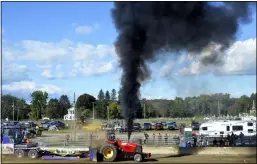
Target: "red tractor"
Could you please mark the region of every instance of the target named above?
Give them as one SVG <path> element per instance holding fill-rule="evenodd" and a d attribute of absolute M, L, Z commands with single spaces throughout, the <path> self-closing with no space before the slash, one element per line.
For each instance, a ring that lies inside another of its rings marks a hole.
<path fill-rule="evenodd" d="M 141 162 L 145 160 L 146 159 L 151 157 L 151 153 L 143 153 L 143 150 L 141 145 L 136 143 L 132 143 L 132 142 L 125 143 L 118 139 L 114 140 L 109 140 L 100 148 L 99 153 L 101 154 L 103 162 L 111 162 L 119 160 L 132 159 L 137 162 Z"/>

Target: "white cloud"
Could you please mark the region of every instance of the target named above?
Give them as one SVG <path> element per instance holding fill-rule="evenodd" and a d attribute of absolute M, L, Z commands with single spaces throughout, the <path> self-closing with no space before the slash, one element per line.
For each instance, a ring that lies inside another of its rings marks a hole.
<path fill-rule="evenodd" d="M 244 73 L 249 71 L 253 69 L 255 70 L 256 68 L 256 38 L 254 39 L 249 39 L 245 41 L 239 41 L 234 44 L 233 45 L 228 51 L 228 53 L 225 57 L 225 64 L 223 67 L 224 73 L 231 73 L 235 74 L 240 73 Z"/>
<path fill-rule="evenodd" d="M 7 61 L 3 61 L 2 74 L 1 79 L 2 77 L 2 83 L 4 84 L 8 83 L 15 82 L 23 80 L 28 80 L 29 78 L 27 74 L 28 70 L 27 66 L 25 65 L 23 65 L 11 63 Z"/>
<path fill-rule="evenodd" d="M 190 65 L 179 70 L 176 74 L 179 75 L 198 75 L 204 73 L 213 73 L 219 75 L 226 75 L 247 74 L 256 74 L 256 38 L 252 39 L 250 39 L 243 41 L 238 41 L 233 44 L 225 53 L 223 57 L 224 64 L 222 66 L 218 65 L 212 65 L 206 66 L 201 64 L 200 60 L 205 56 L 211 55 L 210 54 L 210 52 L 206 52 L 206 51 L 198 56 L 193 58 L 193 59 Z"/>
<path fill-rule="evenodd" d="M 50 70 L 47 69 L 43 71 L 41 75 L 46 78 L 48 79 L 52 79 L 54 77 L 51 73 Z"/>
<path fill-rule="evenodd" d="M 174 64 L 175 64 L 174 61 L 169 61 L 160 69 L 160 73 L 159 71 L 161 77 L 164 77 L 169 75 L 173 70 Z"/>
<path fill-rule="evenodd" d="M 113 45 L 105 45 L 101 44 L 94 46 L 89 44 L 81 43 L 74 43 L 68 40 L 63 40 L 60 42 L 55 43 L 49 42 L 44 42 L 29 40 L 27 40 L 17 45 L 16 49 L 12 49 L 8 47 L 4 49 L 3 56 L 7 60 L 14 63 L 18 61 L 19 62 L 27 61 L 31 63 L 35 63 L 37 68 L 43 69 L 41 75 L 48 79 L 64 78 L 73 77 L 79 75 L 87 76 L 100 75 L 108 72 L 113 70 L 116 65 L 116 57 L 115 49 Z M 60 71 L 65 67 L 66 73 Z"/>
<path fill-rule="evenodd" d="M 68 55 L 68 49 L 70 45 L 71 47 L 72 42 L 65 40 L 59 43 L 43 42 L 30 40 L 26 40 L 22 42 L 23 53 L 21 53 L 25 55 L 20 55 L 16 57 L 21 60 L 32 60 L 37 62 L 41 64 L 43 63 L 52 62 L 57 62 L 61 60 Z"/>
<path fill-rule="evenodd" d="M 36 64 L 36 67 L 44 69 L 51 69 L 52 67 L 52 65 L 50 64 Z"/>
<path fill-rule="evenodd" d="M 90 34 L 95 31 L 99 29 L 100 25 L 99 27 L 99 24 L 95 24 L 90 26 L 88 25 L 81 25 L 73 24 L 73 25 L 75 28 L 75 32 L 78 34 L 86 35 Z"/>
<path fill-rule="evenodd" d="M 82 61 L 87 61 L 93 59 L 93 58 L 97 58 L 101 59 L 105 57 L 116 57 L 115 49 L 114 46 L 104 45 L 101 44 L 96 46 L 90 45 L 91 44 L 78 43 L 77 45 L 71 48 L 71 52 L 74 56 L 74 60 L 79 61 L 84 60 Z"/>
<path fill-rule="evenodd" d="M 56 66 L 56 71 L 60 71 L 61 70 L 61 66 L 63 65 L 59 64 Z"/>
<path fill-rule="evenodd" d="M 47 69 L 45 69 L 42 73 L 41 75 L 45 78 L 50 79 L 62 79 L 71 77 L 71 75 L 66 75 L 65 77 L 65 74 L 59 70 L 56 71 L 54 75 L 51 70 Z"/>
<path fill-rule="evenodd" d="M 87 76 L 100 75 L 111 71 L 112 69 L 113 71 L 113 64 L 111 62 L 99 63 L 92 63 L 94 62 L 87 64 L 84 63 L 79 69 L 80 73 L 85 76 Z"/>
<path fill-rule="evenodd" d="M 31 93 L 37 90 L 45 91 L 50 94 L 62 93 L 62 89 L 57 86 L 50 84 L 36 84 L 35 82 L 27 81 L 22 81 L 18 82 L 15 82 L 8 84 L 3 85 L 2 88 L 3 92 L 9 93 L 7 92 L 14 92 Z"/>

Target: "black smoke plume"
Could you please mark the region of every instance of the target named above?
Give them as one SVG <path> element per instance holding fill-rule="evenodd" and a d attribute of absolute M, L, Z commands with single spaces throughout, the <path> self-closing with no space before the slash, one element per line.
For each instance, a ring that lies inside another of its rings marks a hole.
<path fill-rule="evenodd" d="M 214 5 L 208 2 L 115 2 L 115 6 L 112 10 L 112 15 L 114 23 L 119 34 L 115 43 L 116 51 L 119 57 L 120 66 L 123 70 L 121 85 L 121 100 L 123 115 L 126 120 L 128 128 L 128 138 L 129 140 L 132 132 L 133 122 L 139 100 L 139 91 L 141 83 L 149 77 L 150 73 L 146 66 L 146 62 L 155 60 L 160 51 L 176 52 L 185 50 L 186 52 L 198 54 L 203 49 L 215 43 L 221 45 L 221 50 L 211 52 L 212 56 L 208 56 L 200 61 L 204 64 L 208 64 L 221 62 L 220 57 L 222 53 L 235 39 L 239 26 L 239 22 L 246 23 L 250 21 L 249 3 L 245 2 L 225 2 L 221 5 Z"/>

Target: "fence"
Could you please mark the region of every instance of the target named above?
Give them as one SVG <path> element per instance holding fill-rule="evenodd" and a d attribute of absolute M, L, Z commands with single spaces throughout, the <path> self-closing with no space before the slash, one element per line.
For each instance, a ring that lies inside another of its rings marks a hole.
<path fill-rule="evenodd" d="M 236 137 L 233 142 L 233 139 L 230 139 L 230 142 L 225 136 L 223 137 L 211 136 L 207 136 L 202 138 L 198 138 L 198 142 L 199 146 L 214 146 L 214 139 L 216 139 L 218 147 L 220 144 L 219 140 L 220 141 L 222 139 L 224 143 L 225 146 L 256 146 L 256 135 L 254 136 L 244 136 L 243 138 L 237 137 Z"/>
<path fill-rule="evenodd" d="M 63 136 L 47 137 L 38 139 L 34 140 L 40 144 L 38 145 L 45 146 L 89 146 L 90 140 L 90 135 L 80 135 L 76 136 L 76 140 L 69 139 L 68 141 L 65 136 L 66 135 L 61 135 Z M 137 142 L 143 145 L 152 146 L 178 146 L 180 142 L 180 141 L 179 137 L 170 135 L 166 137 L 165 136 L 161 136 L 161 137 L 157 135 L 155 138 L 153 136 L 149 136 L 148 140 L 144 138 L 144 135 L 136 135 L 131 137 L 130 142 Z M 128 138 L 127 135 L 118 134 L 117 136 L 116 134 L 116 139 L 119 139 L 123 141 L 124 142 L 128 142 Z M 92 137 L 93 142 L 94 141 L 96 141 L 104 137 L 94 135 Z"/>
<path fill-rule="evenodd" d="M 139 134 L 132 134 L 130 142 L 138 142 L 143 145 L 148 146 L 161 146 L 165 147 L 166 146 L 170 147 L 175 146 L 182 146 L 182 145 L 185 141 L 184 139 L 177 135 L 172 134 L 164 135 L 154 135 L 156 136 L 150 135 L 146 140 L 143 133 Z M 75 140 L 73 139 L 69 139 L 68 142 L 65 136 L 68 134 L 63 134 L 58 136 L 58 135 L 50 137 L 43 137 L 36 141 L 40 143 L 40 145 L 47 146 L 86 146 L 84 147 L 89 146 L 90 142 L 90 134 L 85 134 L 77 135 Z M 235 139 L 235 143 L 229 146 L 256 146 L 256 136 L 244 136 L 241 140 L 239 137 Z M 221 137 L 213 136 L 209 136 L 201 137 L 199 136 L 197 140 L 197 146 L 199 147 L 214 146 L 213 143 L 214 139 L 218 140 L 217 141 L 217 145 L 219 145 L 219 141 Z M 124 142 L 128 142 L 128 138 L 126 134 L 116 134 L 116 138 L 121 140 Z M 92 137 L 93 142 L 105 137 L 98 135 L 94 134 Z M 225 136 L 222 138 L 224 142 L 227 146 L 227 140 Z"/>

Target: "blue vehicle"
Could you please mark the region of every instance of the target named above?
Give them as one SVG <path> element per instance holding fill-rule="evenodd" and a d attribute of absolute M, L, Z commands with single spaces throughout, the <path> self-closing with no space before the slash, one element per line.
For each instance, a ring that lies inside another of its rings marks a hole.
<path fill-rule="evenodd" d="M 167 124 L 167 129 L 170 130 L 175 130 L 177 126 L 176 123 L 177 122 L 171 122 Z"/>
<path fill-rule="evenodd" d="M 152 128 L 152 124 L 150 123 L 144 123 L 143 127 L 144 125 L 144 130 L 151 130 Z"/>
<path fill-rule="evenodd" d="M 55 126 L 60 129 L 65 128 L 65 124 L 63 122 L 59 121 L 52 121 L 50 124 L 50 126 Z"/>
<path fill-rule="evenodd" d="M 51 121 L 47 120 L 46 120 L 41 123 L 41 124 L 44 130 L 48 130 L 51 124 Z"/>

